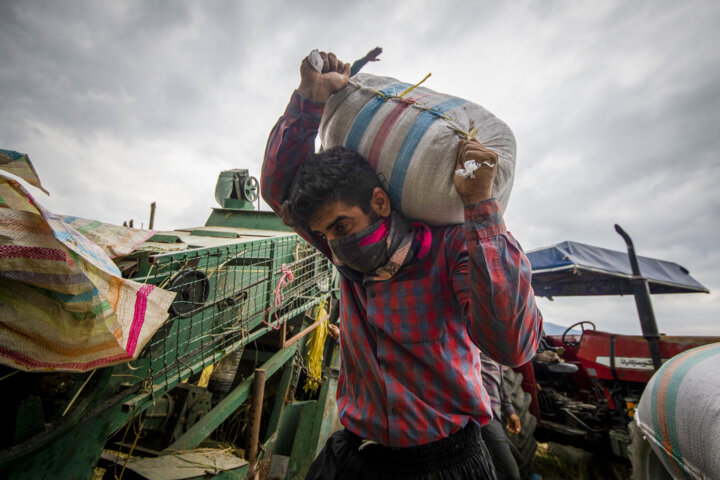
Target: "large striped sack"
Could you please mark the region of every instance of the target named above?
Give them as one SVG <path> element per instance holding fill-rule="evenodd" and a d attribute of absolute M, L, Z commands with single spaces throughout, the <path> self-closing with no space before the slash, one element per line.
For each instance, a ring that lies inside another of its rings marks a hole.
<path fill-rule="evenodd" d="M 720 401 L 720 343 L 714 343 L 686 351 L 670 359 L 652 377 L 643 394 L 635 416 L 635 421 L 666 470 L 676 479 L 720 479 Z"/>
<path fill-rule="evenodd" d="M 42 185 L 35 169 L 27 154 L 0 148 L 0 168 L 15 175 L 49 195 L 49 193 Z"/>
<path fill-rule="evenodd" d="M 165 321 L 175 293 L 123 278 L 120 271 L 105 251 L 62 218 L 41 206 L 19 182 L 0 175 L 0 365 L 28 371 L 60 371 L 81 372 L 125 362 L 137 358 L 144 346 Z M 111 239 L 107 229 L 100 236 L 91 222 L 82 223 L 75 219 L 77 225 L 103 239 L 113 252 L 128 250 L 138 239 L 136 234 L 131 233 L 116 240 Z"/>
<path fill-rule="evenodd" d="M 389 77 L 381 77 L 368 74 L 359 74 L 351 78 L 346 88 L 329 97 L 320 126 L 320 138 L 323 150 L 340 145 L 359 153 L 369 162 L 384 183 L 394 207 L 408 218 L 421 221 L 434 226 L 464 222 L 463 204 L 454 186 L 453 180 L 459 139 L 476 137 L 485 147 L 498 154 L 499 163 L 492 193 L 505 211 L 513 183 L 516 148 L 514 135 L 507 125 L 481 106 L 466 100 L 408 84 Z"/>

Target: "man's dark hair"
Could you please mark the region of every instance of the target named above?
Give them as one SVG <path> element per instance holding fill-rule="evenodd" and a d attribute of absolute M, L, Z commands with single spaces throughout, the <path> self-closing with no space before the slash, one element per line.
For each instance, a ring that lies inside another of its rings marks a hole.
<path fill-rule="evenodd" d="M 283 220 L 290 225 L 308 230 L 310 221 L 320 207 L 329 202 L 341 201 L 351 206 L 358 206 L 366 213 L 371 213 L 370 203 L 373 190 L 377 187 L 382 187 L 377 175 L 363 157 L 358 153 L 339 146 L 310 156 L 297 170 L 291 184 L 288 197 L 283 206 Z"/>

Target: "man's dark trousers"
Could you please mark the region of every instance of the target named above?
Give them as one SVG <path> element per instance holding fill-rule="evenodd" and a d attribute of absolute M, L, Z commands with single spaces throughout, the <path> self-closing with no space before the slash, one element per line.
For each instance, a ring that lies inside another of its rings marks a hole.
<path fill-rule="evenodd" d="M 520 480 L 519 470 L 515 459 L 512 454 L 509 443 L 502 424 L 494 417 L 490 423 L 482 427 L 482 436 L 491 456 L 496 472 L 498 480 Z"/>
<path fill-rule="evenodd" d="M 334 433 L 330 438 L 311 466 L 305 480 L 475 480 L 496 480 L 491 458 L 482 440 L 479 426 L 471 421 L 466 427 L 444 439 L 417 447 L 393 448 L 365 442 L 359 437 L 344 429 Z"/>

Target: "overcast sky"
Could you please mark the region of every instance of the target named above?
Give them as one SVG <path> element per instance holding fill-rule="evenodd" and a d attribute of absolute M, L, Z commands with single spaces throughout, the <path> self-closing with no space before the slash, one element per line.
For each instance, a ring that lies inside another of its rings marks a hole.
<path fill-rule="evenodd" d="M 720 3 L 713 1 L 525 1 L 511 2 L 469 1 L 242 2 L 238 1 L 0 1 L 0 147 L 28 153 L 51 197 L 31 187 L 37 200 L 55 212 L 120 224 L 130 218 L 147 225 L 150 202 L 158 202 L 156 228 L 167 229 L 203 225 L 214 205 L 214 187 L 220 170 L 245 167 L 258 177 L 267 135 L 299 82 L 299 62 L 313 47 L 333 51 L 343 60 L 352 61 L 377 45 L 384 47 L 381 62 L 368 65 L 364 71 L 413 83 L 433 72 L 425 86 L 479 103 L 507 122 L 515 132 L 518 148 L 515 186 L 505 218 L 509 228 L 527 250 L 569 239 L 622 251 L 624 244 L 612 227 L 617 222 L 630 233 L 640 254 L 678 262 L 713 293 L 653 297 L 660 331 L 670 334 L 720 335 L 720 29 Z M 541 299 L 546 320 L 565 325 L 581 320 L 594 320 L 601 329 L 625 333 L 640 333 L 633 297 Z"/>

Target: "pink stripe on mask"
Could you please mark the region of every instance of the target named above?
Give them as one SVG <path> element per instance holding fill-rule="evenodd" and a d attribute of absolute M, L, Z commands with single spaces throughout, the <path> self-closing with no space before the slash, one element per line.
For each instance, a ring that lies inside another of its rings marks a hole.
<path fill-rule="evenodd" d="M 387 236 L 388 232 L 389 219 L 387 217 L 375 231 L 370 234 L 360 241 L 359 246 L 362 247 L 383 240 Z"/>

